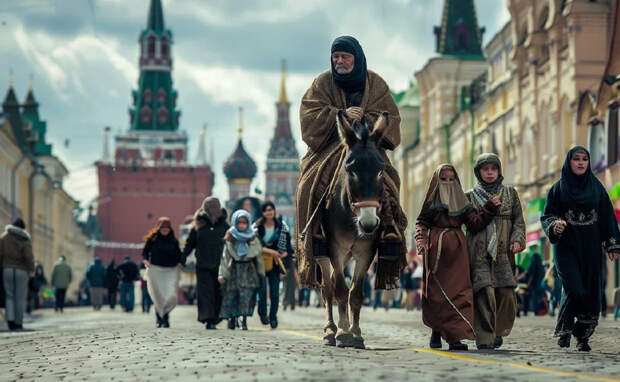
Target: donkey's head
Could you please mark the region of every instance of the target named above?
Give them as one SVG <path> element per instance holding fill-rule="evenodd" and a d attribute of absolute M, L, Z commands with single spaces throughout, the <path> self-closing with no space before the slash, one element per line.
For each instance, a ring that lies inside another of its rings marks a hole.
<path fill-rule="evenodd" d="M 349 123 L 341 110 L 337 118 L 340 137 L 346 143 L 347 149 L 343 168 L 346 173 L 343 186 L 348 195 L 348 200 L 351 204 L 351 208 L 356 216 L 356 222 L 360 236 L 368 236 L 374 234 L 380 222 L 378 212 L 381 207 L 380 201 L 383 191 L 383 171 L 386 165 L 377 149 L 387 126 L 389 117 L 388 113 L 383 113 L 376 122 L 371 132 L 365 121 Z"/>

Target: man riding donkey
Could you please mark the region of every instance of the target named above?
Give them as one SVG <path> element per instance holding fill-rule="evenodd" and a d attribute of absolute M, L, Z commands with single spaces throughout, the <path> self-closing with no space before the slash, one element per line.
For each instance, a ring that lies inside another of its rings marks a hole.
<path fill-rule="evenodd" d="M 378 251 L 378 267 L 375 287 L 381 289 L 394 289 L 400 272 L 406 264 L 406 247 L 404 243 L 404 231 L 407 225 L 407 219 L 399 203 L 400 180 L 397 171 L 392 167 L 385 150 L 393 150 L 400 142 L 400 119 L 398 109 L 384 80 L 377 74 L 367 69 L 364 52 L 356 39 L 348 35 L 336 39 L 331 46 L 331 69 L 318 76 L 302 98 L 300 113 L 302 139 L 308 146 L 308 151 L 301 163 L 301 174 L 297 192 L 296 247 L 298 251 L 300 280 L 306 287 L 324 287 L 330 276 L 324 271 L 334 264 L 333 242 L 336 233 L 327 229 L 328 209 L 333 197 L 336 179 L 344 167 L 349 177 L 356 177 L 346 156 L 347 150 L 351 145 L 343 138 L 341 126 L 345 126 L 359 137 L 359 129 L 364 129 L 376 138 L 377 164 L 381 169 L 369 183 L 357 180 L 355 190 L 350 190 L 348 201 L 358 220 L 364 214 L 371 213 L 373 218 L 380 221 L 371 234 L 371 257 Z M 378 184 L 373 200 L 365 200 L 363 196 L 364 183 Z M 352 243 L 349 252 L 355 250 Z M 381 132 L 375 131 L 380 124 Z"/>

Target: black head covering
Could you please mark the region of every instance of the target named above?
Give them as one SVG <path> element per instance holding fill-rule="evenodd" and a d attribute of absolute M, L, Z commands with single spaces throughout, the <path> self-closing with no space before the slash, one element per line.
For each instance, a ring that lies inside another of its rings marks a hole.
<path fill-rule="evenodd" d="M 576 146 L 568 152 L 562 169 L 562 173 L 560 182 L 561 198 L 562 202 L 567 203 L 574 203 L 584 205 L 598 204 L 599 199 L 602 186 L 600 182 L 591 171 L 591 162 L 583 175 L 577 175 L 572 172 L 570 164 L 571 160 L 576 153 L 582 153 L 587 155 L 588 159 L 591 158 L 590 153 L 584 147 Z"/>
<path fill-rule="evenodd" d="M 23 220 L 20 218 L 18 218 L 14 220 L 12 224 L 14 226 L 23 229 L 25 229 L 25 224 Z"/>
<path fill-rule="evenodd" d="M 354 67 L 350 73 L 346 74 L 337 74 L 330 56 L 331 70 L 334 80 L 339 87 L 348 93 L 363 91 L 365 87 L 367 72 L 367 68 L 366 59 L 362 48 L 358 41 L 354 37 L 348 36 L 343 36 L 336 38 L 332 44 L 331 53 L 338 51 L 341 51 L 353 54 L 355 58 Z"/>
<path fill-rule="evenodd" d="M 484 153 L 479 156 L 475 164 L 474 168 L 474 172 L 479 184 L 486 192 L 494 194 L 498 193 L 502 185 L 504 178 L 502 174 L 502 168 L 500 158 L 496 154 L 492 153 Z M 486 164 L 495 164 L 498 168 L 498 177 L 495 182 L 489 184 L 484 181 L 481 175 L 480 171 Z"/>

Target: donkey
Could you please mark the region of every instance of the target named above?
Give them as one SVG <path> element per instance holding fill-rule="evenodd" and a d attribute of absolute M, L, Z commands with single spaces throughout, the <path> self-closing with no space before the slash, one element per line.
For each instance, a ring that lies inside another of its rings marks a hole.
<path fill-rule="evenodd" d="M 382 172 L 386 166 L 377 148 L 388 125 L 389 115 L 385 112 L 379 117 L 371 133 L 365 121 L 349 123 L 340 111 L 337 118 L 337 128 L 346 150 L 344 161 L 335 175 L 333 190 L 327 198 L 328 202 L 327 211 L 323 214 L 322 223 L 326 229 L 330 260 L 319 262 L 323 278 L 322 295 L 326 307 L 327 323 L 324 329 L 324 344 L 329 346 L 365 348 L 359 325 L 360 311 L 363 301 L 363 287 L 364 279 L 376 251 L 376 240 L 380 219 L 377 214 L 381 207 L 379 198 L 382 194 L 383 184 Z M 352 257 L 355 261 L 355 268 L 350 288 L 345 283 L 344 268 Z M 334 322 L 332 306 L 335 297 L 338 306 L 339 318 L 337 327 Z"/>

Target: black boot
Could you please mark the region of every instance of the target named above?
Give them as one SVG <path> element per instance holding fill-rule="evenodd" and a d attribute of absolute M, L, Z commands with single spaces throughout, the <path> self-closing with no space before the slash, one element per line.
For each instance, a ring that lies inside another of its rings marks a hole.
<path fill-rule="evenodd" d="M 570 347 L 570 343 L 571 335 L 569 334 L 565 334 L 567 335 L 562 335 L 558 340 L 558 345 L 562 348 L 566 348 Z"/>
<path fill-rule="evenodd" d="M 273 318 L 275 319 L 270 320 L 270 325 L 272 329 L 276 329 L 278 325 L 278 323 L 277 318 Z"/>
<path fill-rule="evenodd" d="M 248 317 L 244 316 L 243 315 L 241 325 L 241 329 L 246 331 L 248 330 L 247 323 L 247 318 Z"/>
<path fill-rule="evenodd" d="M 452 343 L 449 344 L 449 350 L 452 351 L 466 351 L 468 350 L 468 346 L 459 341 Z"/>
<path fill-rule="evenodd" d="M 9 330 L 11 330 L 12 331 L 17 329 L 17 327 L 14 321 L 7 321 L 8 326 Z"/>
<path fill-rule="evenodd" d="M 234 318 L 229 318 L 228 321 L 228 329 L 233 330 L 236 328 L 236 319 Z"/>
<path fill-rule="evenodd" d="M 441 335 L 440 332 L 434 331 L 432 331 L 429 347 L 433 349 L 438 349 L 442 347 Z"/>
<path fill-rule="evenodd" d="M 156 316 L 157 328 L 161 328 L 163 323 L 162 319 L 156 311 Z"/>
<path fill-rule="evenodd" d="M 577 345 L 577 349 L 578 351 L 587 352 L 591 351 L 591 348 L 588 342 L 588 339 L 579 339 Z"/>
<path fill-rule="evenodd" d="M 169 320 L 169 313 L 166 313 L 163 318 L 162 321 L 162 325 L 164 328 L 168 328 L 170 327 Z"/>
<path fill-rule="evenodd" d="M 206 329 L 208 330 L 212 330 L 216 329 L 216 325 L 215 324 L 211 322 L 207 322 L 206 325 Z"/>
<path fill-rule="evenodd" d="M 495 338 L 494 347 L 496 349 L 500 348 L 503 344 L 503 338 L 498 336 L 498 337 Z"/>

